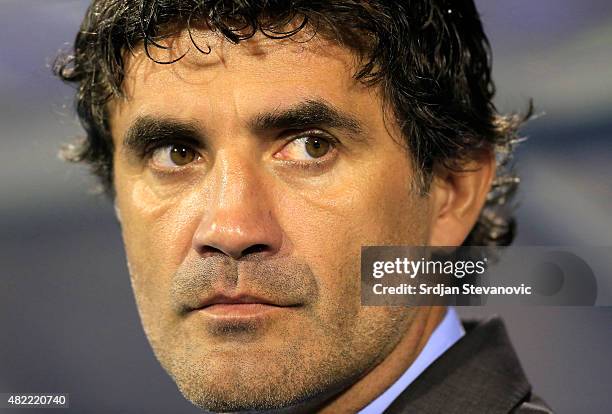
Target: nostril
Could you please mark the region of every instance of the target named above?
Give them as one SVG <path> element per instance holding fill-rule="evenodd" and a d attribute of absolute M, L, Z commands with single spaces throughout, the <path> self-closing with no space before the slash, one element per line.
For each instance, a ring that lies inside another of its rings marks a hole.
<path fill-rule="evenodd" d="M 255 254 L 267 251 L 268 250 L 268 246 L 264 244 L 255 244 L 243 250 L 241 256 L 246 256 L 250 254 Z"/>
<path fill-rule="evenodd" d="M 220 246 L 221 248 L 212 245 L 208 245 L 200 246 L 196 249 L 198 253 L 202 258 L 214 256 L 219 255 L 229 256 L 237 260 L 244 257 L 246 258 L 250 255 L 254 255 L 270 251 L 272 249 L 266 244 L 252 244 L 247 248 L 243 250 L 236 249 L 224 248 Z"/>
<path fill-rule="evenodd" d="M 222 250 L 215 247 L 208 245 L 204 245 L 206 246 L 201 246 L 199 250 L 198 248 L 198 253 L 203 257 L 216 255 L 220 254 L 224 255 L 225 254 Z"/>

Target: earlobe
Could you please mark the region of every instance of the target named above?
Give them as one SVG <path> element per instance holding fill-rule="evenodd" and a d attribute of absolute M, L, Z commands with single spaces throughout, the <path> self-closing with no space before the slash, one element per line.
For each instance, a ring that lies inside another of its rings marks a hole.
<path fill-rule="evenodd" d="M 117 204 L 116 199 L 113 204 L 115 213 L 115 215 L 120 225 L 122 222 L 121 213 L 120 209 Z"/>
<path fill-rule="evenodd" d="M 495 173 L 495 161 L 494 154 L 490 153 L 465 165 L 461 171 L 446 169 L 438 172 L 432 182 L 430 194 L 430 201 L 432 205 L 432 218 L 429 245 L 436 246 L 452 246 L 461 245 L 475 224 L 486 201 Z"/>

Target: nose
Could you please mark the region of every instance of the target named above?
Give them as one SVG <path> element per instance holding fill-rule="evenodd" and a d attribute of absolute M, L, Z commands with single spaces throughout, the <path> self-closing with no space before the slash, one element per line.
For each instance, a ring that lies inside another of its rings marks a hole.
<path fill-rule="evenodd" d="M 280 249 L 282 242 L 282 231 L 273 213 L 273 207 L 269 199 L 266 184 L 255 167 L 234 158 L 219 156 L 209 173 L 206 188 L 210 196 L 194 235 L 192 245 L 200 256 L 207 256 L 215 254 L 224 254 L 237 260 L 251 255 L 268 256 L 276 254 Z"/>

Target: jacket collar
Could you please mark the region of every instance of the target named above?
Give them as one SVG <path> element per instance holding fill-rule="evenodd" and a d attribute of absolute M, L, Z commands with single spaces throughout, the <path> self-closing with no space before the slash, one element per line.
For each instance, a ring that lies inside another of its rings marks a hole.
<path fill-rule="evenodd" d="M 516 354 L 511 344 L 502 320 L 497 316 L 481 322 L 467 321 L 463 323 L 466 335 L 447 351 L 423 372 L 391 405 L 384 413 L 390 414 L 411 413 L 434 414 L 432 413 L 467 413 L 472 412 L 507 413 L 528 397 L 531 391 L 531 387 L 526 378 Z"/>

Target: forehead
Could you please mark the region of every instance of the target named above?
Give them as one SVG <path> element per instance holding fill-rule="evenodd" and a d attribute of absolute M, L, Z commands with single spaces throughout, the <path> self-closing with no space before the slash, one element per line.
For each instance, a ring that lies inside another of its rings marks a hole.
<path fill-rule="evenodd" d="M 171 113 L 185 117 L 201 117 L 203 113 L 220 120 L 219 115 L 230 116 L 243 115 L 292 104 L 306 99 L 319 98 L 330 102 L 337 106 L 356 110 L 371 110 L 372 98 L 376 98 L 377 92 L 352 78 L 359 65 L 358 57 L 350 50 L 333 41 L 305 32 L 287 39 L 270 39 L 260 33 L 248 40 L 233 44 L 217 33 L 206 30 L 195 30 L 190 34 L 186 31 L 163 41 L 164 49 L 149 45 L 148 54 L 141 45 L 131 53 L 126 53 L 126 74 L 123 84 L 127 99 L 111 101 L 111 125 L 123 118 L 132 118 L 140 114 Z M 182 56 L 180 60 L 171 64 L 161 64 L 158 62 L 170 62 Z"/>

